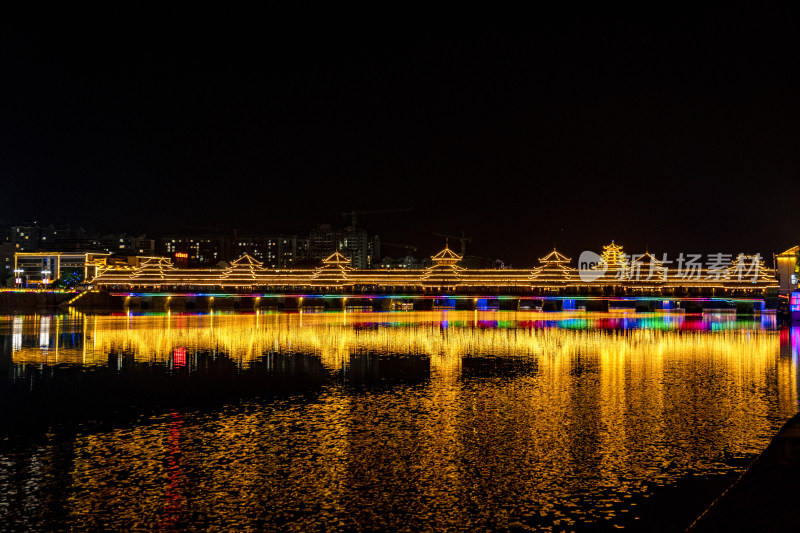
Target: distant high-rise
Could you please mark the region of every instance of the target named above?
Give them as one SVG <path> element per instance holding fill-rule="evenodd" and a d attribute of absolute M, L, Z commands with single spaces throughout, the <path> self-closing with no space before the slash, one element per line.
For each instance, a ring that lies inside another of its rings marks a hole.
<path fill-rule="evenodd" d="M 300 238 L 296 235 L 278 235 L 276 236 L 241 236 L 234 238 L 233 247 L 233 256 L 240 257 L 246 253 L 264 263 L 266 268 L 291 268 L 306 258 L 308 247 L 308 239 Z"/>
<path fill-rule="evenodd" d="M 230 242 L 228 238 L 212 236 L 177 236 L 173 235 L 161 238 L 161 253 L 169 257 L 174 257 L 176 253 L 186 254 L 187 264 L 192 265 L 212 265 L 225 260 L 229 257 Z"/>
<path fill-rule="evenodd" d="M 40 237 L 40 228 L 37 222 L 31 224 L 12 226 L 9 232 L 9 240 L 15 247 L 16 251 L 22 252 L 29 251 L 34 251 L 39 249 Z"/>
<path fill-rule="evenodd" d="M 378 265 L 380 256 L 380 240 L 377 235 L 370 238 L 365 230 L 349 227 L 335 231 L 329 224 L 323 224 L 312 230 L 309 235 L 308 257 L 319 261 L 330 255 L 332 251 L 337 250 L 350 259 L 352 267 L 359 269 L 368 269 Z"/>

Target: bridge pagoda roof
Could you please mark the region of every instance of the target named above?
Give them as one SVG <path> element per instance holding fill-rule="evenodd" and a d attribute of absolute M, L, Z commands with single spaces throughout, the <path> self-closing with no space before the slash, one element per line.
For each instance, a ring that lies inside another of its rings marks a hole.
<path fill-rule="evenodd" d="M 460 273 L 466 269 L 456 264 L 463 258 L 451 250 L 447 243 L 445 247 L 438 253 L 431 257 L 434 264 L 427 268 L 420 278 L 423 284 L 428 285 L 453 285 L 457 284 L 461 281 L 461 277 Z"/>
<path fill-rule="evenodd" d="M 250 267 L 259 267 L 263 266 L 263 262 L 257 260 L 247 253 L 235 260 L 231 262 L 231 267 L 243 267 L 241 266 Z"/>
<path fill-rule="evenodd" d="M 561 264 L 568 263 L 572 260 L 559 252 L 554 248 L 551 252 L 544 257 L 543 258 L 539 258 L 539 262 L 545 264 Z"/>
<path fill-rule="evenodd" d="M 165 278 L 168 273 L 177 270 L 170 259 L 162 257 L 151 257 L 142 262 L 138 268 L 131 274 L 131 278 L 150 278 L 152 277 Z"/>
<path fill-rule="evenodd" d="M 322 260 L 323 264 L 322 268 L 332 268 L 349 269 L 353 269 L 350 266 L 351 260 L 343 255 L 337 249 L 330 255 Z"/>
<path fill-rule="evenodd" d="M 222 274 L 221 279 L 228 282 L 237 281 L 255 281 L 259 272 L 264 272 L 263 263 L 257 260 L 248 254 L 244 254 L 243 256 L 231 262 L 230 266 Z"/>
<path fill-rule="evenodd" d="M 355 270 L 350 265 L 350 259 L 345 256 L 337 250 L 323 260 L 323 265 L 315 269 L 312 278 L 312 285 L 336 285 L 345 282 L 348 278 L 348 274 Z"/>
<path fill-rule="evenodd" d="M 644 253 L 636 256 L 632 258 L 632 262 L 643 264 L 647 264 L 651 263 L 657 266 L 663 266 L 663 262 L 650 254 L 648 250 Z"/>
<path fill-rule="evenodd" d="M 431 257 L 432 260 L 435 264 L 435 266 L 455 266 L 457 262 L 461 260 L 462 256 L 458 255 L 450 249 L 448 244 L 446 244 L 445 248 L 438 253 Z"/>
<path fill-rule="evenodd" d="M 564 281 L 571 280 L 574 276 L 576 269 L 567 264 L 572 260 L 559 252 L 554 248 L 549 254 L 539 259 L 541 266 L 534 268 L 529 275 L 529 279 L 536 283 L 547 282 Z"/>
<path fill-rule="evenodd" d="M 774 279 L 771 273 L 771 269 L 767 269 L 760 254 L 751 255 L 740 253 L 732 262 L 731 266 L 728 267 L 726 273 L 729 280 L 734 281 L 747 281 L 751 282 L 760 281 L 771 281 Z"/>

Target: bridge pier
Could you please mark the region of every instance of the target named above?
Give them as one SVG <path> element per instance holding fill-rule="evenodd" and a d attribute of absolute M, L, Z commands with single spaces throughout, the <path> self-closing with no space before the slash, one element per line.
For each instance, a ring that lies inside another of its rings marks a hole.
<path fill-rule="evenodd" d="M 168 308 L 167 301 L 168 297 L 162 296 L 151 296 L 146 298 L 148 306 L 148 308 L 154 311 L 164 311 Z"/>
<path fill-rule="evenodd" d="M 186 310 L 187 306 L 186 296 L 172 296 L 165 302 L 165 306 L 168 310 L 172 311 L 181 312 Z"/>
<path fill-rule="evenodd" d="M 413 301 L 413 309 L 416 311 L 429 311 L 433 309 L 434 301 L 433 299 L 420 298 Z"/>
<path fill-rule="evenodd" d="M 642 300 L 636 302 L 635 310 L 638 314 L 638 312 L 654 312 L 656 309 L 656 301 L 650 300 Z"/>
<path fill-rule="evenodd" d="M 455 310 L 465 310 L 469 311 L 476 310 L 478 307 L 479 298 L 463 298 L 461 299 L 455 299 L 454 306 Z"/>
<path fill-rule="evenodd" d="M 529 310 L 541 310 L 543 307 L 543 301 L 539 299 L 532 299 L 527 298 L 518 300 L 518 309 Z"/>
<path fill-rule="evenodd" d="M 324 298 L 323 303 L 325 310 L 339 311 L 343 311 L 346 309 L 347 299 L 345 298 Z"/>
<path fill-rule="evenodd" d="M 506 299 L 490 300 L 486 300 L 486 306 L 490 308 L 496 307 L 498 310 L 511 311 L 519 311 L 521 299 L 513 298 L 515 299 Z M 481 304 L 480 299 L 479 301 L 479 307 Z"/>
<path fill-rule="evenodd" d="M 349 308 L 355 311 L 373 311 L 380 308 L 381 302 L 384 299 L 378 298 L 348 298 L 344 308 Z"/>
<path fill-rule="evenodd" d="M 455 309 L 459 302 L 455 298 L 449 297 L 444 296 L 444 297 L 435 298 L 433 303 L 434 309 L 438 308 L 444 310 L 451 309 Z"/>
<path fill-rule="evenodd" d="M 282 299 L 282 309 L 288 311 L 297 311 L 302 310 L 303 304 L 303 297 L 284 297 L 279 299 L 279 307 Z"/>
<path fill-rule="evenodd" d="M 742 302 L 736 302 L 736 314 L 745 316 L 760 315 L 764 308 L 764 301 L 744 301 Z"/>
<path fill-rule="evenodd" d="M 148 295 L 139 298 L 139 309 L 142 311 L 148 311 L 153 309 L 153 297 Z"/>
<path fill-rule="evenodd" d="M 258 305 L 258 309 L 269 310 L 280 310 L 282 306 L 281 305 L 278 298 L 274 297 L 262 297 Z"/>
<path fill-rule="evenodd" d="M 679 301 L 679 307 L 685 310 L 686 313 L 693 314 L 699 314 L 703 312 L 703 304 L 699 302 L 689 301 Z"/>
<path fill-rule="evenodd" d="M 373 310 L 380 311 L 388 311 L 392 310 L 394 306 L 395 300 L 391 298 L 380 298 L 376 300 L 373 300 L 372 305 Z"/>
<path fill-rule="evenodd" d="M 123 308 L 126 312 L 129 311 L 137 311 L 141 309 L 141 298 L 134 296 L 127 296 L 123 298 Z"/>
<path fill-rule="evenodd" d="M 673 300 L 660 300 L 652 302 L 656 305 L 654 310 L 667 311 L 673 311 L 679 308 L 678 302 Z"/>
<path fill-rule="evenodd" d="M 542 305 L 542 311 L 563 311 L 563 300 L 556 300 L 544 299 Z"/>
<path fill-rule="evenodd" d="M 634 311 L 637 305 L 637 301 L 633 300 L 609 300 L 608 303 L 609 310 L 626 311 Z"/>
<path fill-rule="evenodd" d="M 607 312 L 609 309 L 609 300 L 585 300 L 586 311 L 595 312 Z"/>

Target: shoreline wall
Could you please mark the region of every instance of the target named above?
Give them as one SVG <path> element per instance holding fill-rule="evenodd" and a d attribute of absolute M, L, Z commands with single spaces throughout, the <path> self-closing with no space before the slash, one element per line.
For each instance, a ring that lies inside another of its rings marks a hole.
<path fill-rule="evenodd" d="M 73 298 L 77 294 L 72 292 L 28 292 L 2 291 L 0 294 L 0 311 L 29 310 L 34 310 L 38 308 L 56 308 Z"/>

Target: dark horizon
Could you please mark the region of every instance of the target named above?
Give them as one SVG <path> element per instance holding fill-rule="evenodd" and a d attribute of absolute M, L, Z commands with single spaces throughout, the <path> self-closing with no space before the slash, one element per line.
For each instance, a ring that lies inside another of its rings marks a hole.
<path fill-rule="evenodd" d="M 796 174 L 800 159 L 796 13 L 786 10 L 709 10 L 686 16 L 670 13 L 574 17 L 548 14 L 526 24 L 487 24 L 450 30 L 433 24 L 363 27 L 299 22 L 261 26 L 235 19 L 197 25 L 108 25 L 101 29 L 70 28 L 5 31 L 1 41 L 3 126 L 0 130 L 0 169 L 6 194 L 0 195 L 0 220 L 65 221 L 97 232 L 172 233 L 187 225 L 250 233 L 301 233 L 322 222 L 341 228 L 349 223 L 341 212 L 415 207 L 412 213 L 363 216 L 358 225 L 388 241 L 417 245 L 420 256 L 445 244 L 434 232 L 469 235 L 468 253 L 528 266 L 555 245 L 569 255 L 617 241 L 629 252 L 761 253 L 767 258 L 798 243 Z"/>

